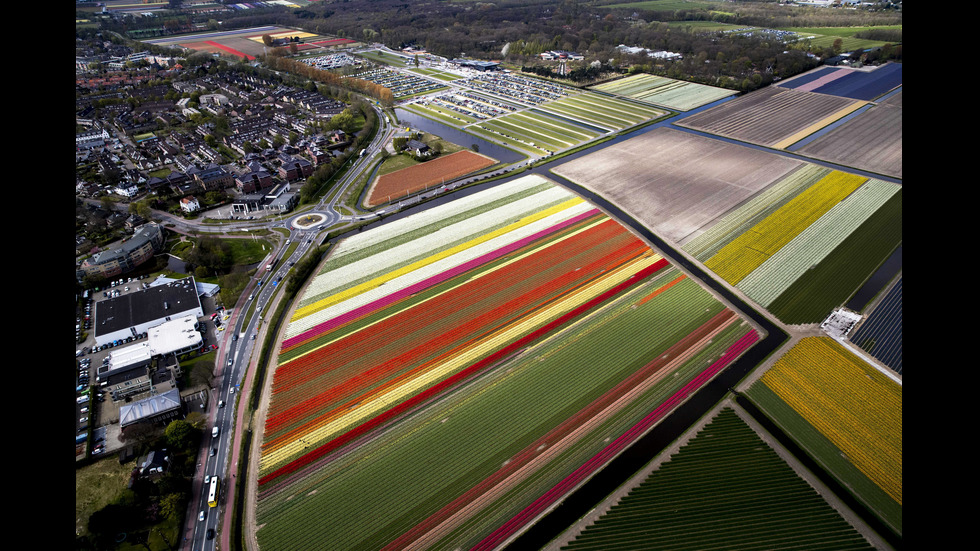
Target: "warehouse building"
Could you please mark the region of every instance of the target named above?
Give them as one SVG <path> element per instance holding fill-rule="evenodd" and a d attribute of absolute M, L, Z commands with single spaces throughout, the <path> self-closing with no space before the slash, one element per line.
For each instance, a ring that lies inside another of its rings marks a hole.
<path fill-rule="evenodd" d="M 147 332 L 151 328 L 173 319 L 191 316 L 195 319 L 204 315 L 197 286 L 192 276 L 165 284 L 151 287 L 105 300 L 96 303 L 94 328 L 96 345 L 108 344 Z"/>

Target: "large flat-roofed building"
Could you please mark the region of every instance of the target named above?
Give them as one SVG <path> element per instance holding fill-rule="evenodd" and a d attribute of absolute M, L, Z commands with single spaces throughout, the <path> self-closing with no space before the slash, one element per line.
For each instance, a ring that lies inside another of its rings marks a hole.
<path fill-rule="evenodd" d="M 147 333 L 148 339 L 146 345 L 150 354 L 154 356 L 161 356 L 169 354 L 181 354 L 201 348 L 203 344 L 203 336 L 197 328 L 197 317 L 192 314 L 167 321 L 150 328 Z"/>
<path fill-rule="evenodd" d="M 151 328 L 171 320 L 187 316 L 200 317 L 204 315 L 197 286 L 192 276 L 165 284 L 126 294 L 96 303 L 94 328 L 96 345 L 101 345 L 147 332 Z"/>

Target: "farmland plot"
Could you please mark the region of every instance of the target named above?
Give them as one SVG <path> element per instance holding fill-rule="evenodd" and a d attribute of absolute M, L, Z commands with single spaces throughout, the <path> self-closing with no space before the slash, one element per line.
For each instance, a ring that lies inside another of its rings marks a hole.
<path fill-rule="evenodd" d="M 374 207 L 393 199 L 400 198 L 419 191 L 451 181 L 476 171 L 497 164 L 495 159 L 469 151 L 464 150 L 395 171 L 378 177 L 368 190 L 367 207 Z"/>
<path fill-rule="evenodd" d="M 272 381 L 259 461 L 258 539 L 262 549 L 333 548 L 349 549 L 494 548 L 622 450 L 753 345 L 759 337 L 755 330 L 614 220 L 581 199 L 537 176 L 518 179 L 354 236 L 339 244 L 303 293 L 287 327 Z"/>
<path fill-rule="evenodd" d="M 795 151 L 806 156 L 902 179 L 902 96 L 900 92 L 888 100 L 874 106 Z"/>
<path fill-rule="evenodd" d="M 874 548 L 729 407 L 724 407 L 690 440 L 605 513 L 562 546 L 561 550 L 660 549 L 788 549 L 792 548 L 867 549 Z"/>
<path fill-rule="evenodd" d="M 680 126 L 760 145 L 780 149 L 788 147 L 793 144 L 864 106 L 866 102 L 796 90 L 770 87 L 740 97 L 691 116 L 676 123 Z"/>
<path fill-rule="evenodd" d="M 554 172 L 603 196 L 662 237 L 680 244 L 698 235 L 719 217 L 800 166 L 801 162 L 667 128 L 661 128 L 558 166 Z"/>
<path fill-rule="evenodd" d="M 591 89 L 628 97 L 638 101 L 680 111 L 687 111 L 707 104 L 717 100 L 737 94 L 736 91 L 647 74 L 637 74 L 613 81 L 594 86 Z"/>
<path fill-rule="evenodd" d="M 857 497 L 878 513 L 900 535 L 902 531 L 902 386 L 828 337 L 810 337 L 800 341 L 746 391 L 746 395 L 811 454 L 821 464 L 849 487 Z"/>

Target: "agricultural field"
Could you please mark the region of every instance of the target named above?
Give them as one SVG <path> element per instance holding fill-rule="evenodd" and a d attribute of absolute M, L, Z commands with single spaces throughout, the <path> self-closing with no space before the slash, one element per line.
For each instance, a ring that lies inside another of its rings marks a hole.
<path fill-rule="evenodd" d="M 860 358 L 830 337 L 809 337 L 801 340 L 775 363 L 767 372 L 746 391 L 746 396 L 798 443 L 819 463 L 898 534 L 902 534 L 902 385 Z"/>
<path fill-rule="evenodd" d="M 687 244 L 684 249 L 720 277 L 787 324 L 818 323 L 835 307 L 846 301 L 902 240 L 901 185 L 808 165 L 796 171 L 726 216 L 708 231 Z"/>
<path fill-rule="evenodd" d="M 613 203 L 661 237 L 681 245 L 703 232 L 706 227 L 735 207 L 803 164 L 796 160 L 668 128 L 659 128 L 556 167 L 553 172 L 600 195 Z"/>
<path fill-rule="evenodd" d="M 649 429 L 752 346 L 761 336 L 744 320 L 618 223 L 579 197 L 539 176 L 526 176 L 391 222 L 338 243 L 301 295 L 289 317 L 267 393 L 258 469 L 257 540 L 263 550 L 308 548 L 326 540 L 341 549 L 393 549 L 406 547 L 488 549 L 497 547 Z"/>
<path fill-rule="evenodd" d="M 903 368 L 903 351 L 902 340 L 903 318 L 902 312 L 903 300 L 903 289 L 902 280 L 901 277 L 873 309 L 866 319 L 862 321 L 849 338 L 851 342 L 896 372 L 901 376 Z"/>
<path fill-rule="evenodd" d="M 591 89 L 631 98 L 638 101 L 678 111 L 687 111 L 736 94 L 736 91 L 647 74 L 640 73 L 591 87 Z"/>
<path fill-rule="evenodd" d="M 561 545 L 561 550 L 660 549 L 875 549 L 872 545 L 804 479 L 791 467 L 729 406 L 723 406 L 696 434 L 602 515 Z"/>
<path fill-rule="evenodd" d="M 450 82 L 464 78 L 460 75 L 451 72 L 438 69 L 421 67 L 422 68 L 413 68 L 408 70 L 416 73 L 443 81 Z"/>
<path fill-rule="evenodd" d="M 587 92 L 564 98 L 541 105 L 539 109 L 549 114 L 561 116 L 576 122 L 584 123 L 608 132 L 619 131 L 666 115 L 667 111 L 648 106 L 629 100 L 608 97 L 603 95 Z"/>
<path fill-rule="evenodd" d="M 854 37 L 859 32 L 874 29 L 901 29 L 902 25 L 885 25 L 876 27 L 805 27 L 784 29 L 796 33 L 802 37 L 809 39 L 810 47 L 832 48 L 838 38 L 842 39 L 841 49 L 845 52 L 884 46 L 887 42 Z"/>
<path fill-rule="evenodd" d="M 902 91 L 899 91 L 886 99 L 860 112 L 829 131 L 793 150 L 801 155 L 883 175 L 902 179 L 903 173 Z"/>
<path fill-rule="evenodd" d="M 472 173 L 498 163 L 495 159 L 467 150 L 463 150 L 411 166 L 377 177 L 370 187 L 365 205 L 369 208 L 378 206 L 391 200 L 401 198 L 408 195 Z"/>
<path fill-rule="evenodd" d="M 869 70 L 840 67 L 820 67 L 794 77 L 778 82 L 778 87 L 868 101 L 875 100 L 901 87 L 903 82 L 903 65 L 899 63 L 887 63 Z"/>
<path fill-rule="evenodd" d="M 761 89 L 698 113 L 677 122 L 678 126 L 777 149 L 786 148 L 837 121 L 864 106 L 867 102 L 857 100 L 777 87 Z"/>
<path fill-rule="evenodd" d="M 147 40 L 143 42 L 163 46 L 173 46 L 177 45 L 194 50 L 233 56 L 253 60 L 264 53 L 266 49 L 262 37 L 267 34 L 274 38 L 300 37 L 302 43 L 297 45 L 301 50 L 316 49 L 311 44 L 321 39 L 318 35 L 312 33 L 274 26 L 266 26 L 227 31 L 219 31 Z"/>

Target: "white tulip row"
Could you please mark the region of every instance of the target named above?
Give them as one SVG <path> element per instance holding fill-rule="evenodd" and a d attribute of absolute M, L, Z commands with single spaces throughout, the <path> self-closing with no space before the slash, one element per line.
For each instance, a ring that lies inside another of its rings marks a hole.
<path fill-rule="evenodd" d="M 512 181 L 503 183 L 484 191 L 460 198 L 447 203 L 398 220 L 390 222 L 381 227 L 352 236 L 344 240 L 335 247 L 331 254 L 332 258 L 384 243 L 393 235 L 403 234 L 435 224 L 453 215 L 521 192 L 531 187 L 547 182 L 545 178 L 535 175 L 530 175 Z"/>
<path fill-rule="evenodd" d="M 574 196 L 562 188 L 556 186 L 521 200 L 505 204 L 500 207 L 454 224 L 436 229 L 408 243 L 403 244 L 393 249 L 384 250 L 368 257 L 323 273 L 315 277 L 305 292 L 301 305 L 311 304 L 354 285 L 438 252 L 456 244 L 472 239 L 487 232 L 494 227 L 499 227 L 514 222 L 539 210 L 546 205 L 569 199 Z M 386 230 L 386 225 L 375 230 L 387 234 L 389 239 L 396 234 Z"/>
<path fill-rule="evenodd" d="M 290 323 L 286 331 L 287 338 L 297 335 L 323 322 L 380 299 L 392 293 L 403 289 L 534 234 L 594 208 L 590 203 L 580 201 L 575 204 L 533 222 L 525 224 L 485 241 L 479 242 L 460 251 L 392 278 L 366 285 L 364 291 L 353 295 L 303 317 L 295 319 Z"/>
<path fill-rule="evenodd" d="M 837 204 L 739 282 L 737 287 L 763 307 L 767 307 L 810 268 L 817 265 L 895 194 L 902 186 L 879 180 L 869 180 L 844 200 Z"/>

